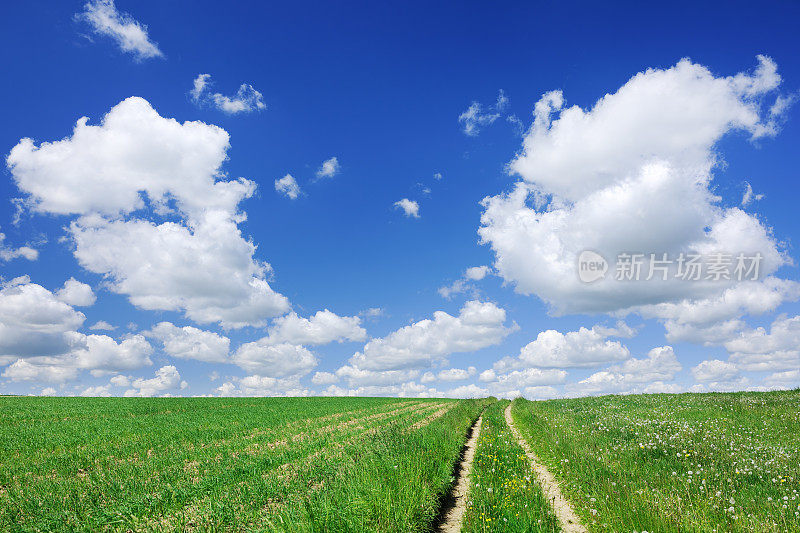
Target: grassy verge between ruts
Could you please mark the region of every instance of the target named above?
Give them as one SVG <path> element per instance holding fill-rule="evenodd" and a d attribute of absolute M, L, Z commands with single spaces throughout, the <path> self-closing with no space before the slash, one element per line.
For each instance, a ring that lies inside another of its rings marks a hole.
<path fill-rule="evenodd" d="M 509 401 L 499 401 L 487 408 L 483 415 L 482 425 L 471 473 L 471 483 L 463 529 L 466 532 L 559 532 L 558 522 L 540 488 L 527 457 L 504 420 L 504 411 Z"/>
<path fill-rule="evenodd" d="M 685 531 L 798 532 L 800 523 L 800 392 L 794 391 L 759 393 L 611 396 L 539 402 L 516 400 L 511 408 L 515 423 L 533 450 L 559 480 L 561 488 L 587 526 L 594 531 L 641 531 L 676 532 Z"/>

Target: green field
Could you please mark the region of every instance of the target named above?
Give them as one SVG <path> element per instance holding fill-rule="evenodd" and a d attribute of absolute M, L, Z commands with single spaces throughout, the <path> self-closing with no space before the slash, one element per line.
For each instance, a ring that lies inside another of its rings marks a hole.
<path fill-rule="evenodd" d="M 152 399 L 12 398 L 0 398 L 0 531 L 192 530 L 284 531 L 424 531 L 438 512 L 440 495 L 448 490 L 453 462 L 457 459 L 468 429 L 486 403 L 481 401 L 367 399 Z"/>
<path fill-rule="evenodd" d="M 739 531 L 743 532 L 800 531 L 800 391 L 757 393 L 612 396 L 540 402 L 515 401 L 512 410 L 515 422 L 537 455 L 558 478 L 580 516 L 592 531 Z"/>
<path fill-rule="evenodd" d="M 452 483 L 452 473 L 472 424 L 482 415 L 462 530 L 469 532 L 559 531 L 559 525 L 523 451 L 505 421 L 503 412 L 509 401 L 363 398 L 165 398 L 161 399 L 0 397 L 0 531 L 432 531 Z M 617 396 L 536 402 L 515 399 L 511 407 L 514 425 L 561 485 L 561 489 L 589 531 L 765 531 L 800 531 L 800 391 L 757 393 Z"/>

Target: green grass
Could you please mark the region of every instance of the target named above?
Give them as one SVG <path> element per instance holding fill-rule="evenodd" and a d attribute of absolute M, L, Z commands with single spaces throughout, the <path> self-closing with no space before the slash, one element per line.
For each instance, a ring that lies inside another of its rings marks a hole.
<path fill-rule="evenodd" d="M 493 403 L 483 414 L 482 425 L 472 469 L 470 490 L 464 524 L 462 532 L 552 532 L 559 531 L 558 523 L 532 472 L 530 463 L 505 422 L 504 411 L 509 401 Z"/>
<path fill-rule="evenodd" d="M 535 452 L 562 483 L 562 489 L 592 531 L 739 531 L 743 532 L 800 531 L 800 391 L 762 393 L 615 396 L 534 402 L 515 400 L 511 409 L 516 424 Z"/>
<path fill-rule="evenodd" d="M 98 531 L 102 530 L 227 531 L 424 531 L 437 509 L 440 496 L 449 485 L 450 472 L 469 427 L 484 405 L 477 401 L 372 399 L 368 398 L 248 399 L 142 399 L 22 398 L 0 397 L 0 531 Z M 435 414 L 442 415 L 420 428 L 412 427 Z"/>

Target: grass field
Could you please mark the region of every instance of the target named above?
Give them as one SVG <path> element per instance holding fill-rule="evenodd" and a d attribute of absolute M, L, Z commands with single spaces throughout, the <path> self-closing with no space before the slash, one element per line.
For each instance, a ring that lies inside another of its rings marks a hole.
<path fill-rule="evenodd" d="M 424 531 L 438 512 L 440 496 L 449 488 L 452 465 L 458 457 L 467 430 L 480 413 L 485 401 L 365 399 L 161 399 L 1 398 L 0 531 L 192 530 L 365 531 Z"/>
<path fill-rule="evenodd" d="M 559 532 L 557 521 L 536 480 L 527 458 L 506 424 L 503 413 L 509 401 L 498 401 L 484 411 L 481 431 L 471 474 L 471 490 L 469 495 L 463 530 L 468 533 L 493 531 L 516 532 Z"/>
<path fill-rule="evenodd" d="M 452 484 L 452 474 L 471 426 L 482 415 L 482 426 L 474 453 L 462 532 L 559 532 L 559 525 L 526 456 L 503 417 L 508 401 L 362 398 L 175 398 L 153 399 L 0 397 L 0 531 L 378 531 L 383 532 L 432 531 Z M 561 490 L 590 531 L 639 532 L 717 531 L 800 532 L 800 391 L 759 393 L 616 396 L 535 402 L 517 399 L 510 406 L 515 427 L 559 482 Z"/>
<path fill-rule="evenodd" d="M 757 393 L 617 396 L 536 402 L 516 400 L 512 407 L 513 419 L 537 455 L 560 480 L 564 491 L 592 531 L 740 531 L 745 532 L 800 531 L 800 391 Z"/>

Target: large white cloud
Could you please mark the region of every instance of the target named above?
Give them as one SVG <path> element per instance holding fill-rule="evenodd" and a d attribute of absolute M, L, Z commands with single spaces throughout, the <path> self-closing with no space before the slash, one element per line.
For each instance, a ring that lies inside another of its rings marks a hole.
<path fill-rule="evenodd" d="M 85 316 L 57 298 L 52 292 L 37 284 L 31 282 L 26 278 L 19 278 L 0 288 L 0 364 L 5 364 L 17 358 L 51 356 L 57 356 L 67 354 L 80 344 L 80 339 L 75 330 L 81 326 L 85 320 Z"/>
<path fill-rule="evenodd" d="M 269 341 L 276 343 L 288 342 L 292 344 L 319 345 L 327 344 L 336 341 L 340 342 L 347 341 L 364 341 L 366 337 L 366 330 L 360 326 L 361 319 L 356 316 L 340 316 L 326 309 L 316 313 L 308 318 L 299 317 L 295 312 L 275 319 L 269 328 Z"/>
<path fill-rule="evenodd" d="M 562 333 L 556 330 L 547 330 L 539 333 L 536 339 L 522 348 L 517 358 L 505 358 L 495 363 L 495 370 L 501 372 L 509 369 L 534 367 L 553 368 L 595 367 L 605 363 L 625 360 L 630 357 L 629 349 L 618 341 L 609 340 L 608 336 L 617 334 L 617 330 L 596 326 L 590 329 L 582 327 L 577 331 Z"/>
<path fill-rule="evenodd" d="M 714 145 L 729 131 L 744 131 L 754 139 L 776 134 L 782 105 L 767 110 L 763 99 L 781 83 L 774 62 L 761 55 L 755 73 L 717 78 L 706 68 L 684 59 L 670 69 L 650 69 L 633 77 L 615 93 L 604 96 L 590 110 L 565 106 L 561 92 L 548 93 L 536 104 L 534 124 L 526 135 L 522 150 L 509 166 L 510 172 L 522 178 L 513 191 L 485 199 L 480 234 L 483 242 L 493 247 L 497 273 L 523 294 L 534 294 L 549 303 L 555 312 L 607 312 L 684 299 L 712 298 L 735 282 L 675 280 L 676 264 L 671 267 L 666 282 L 656 276 L 649 281 L 616 281 L 613 270 L 604 279 L 587 285 L 577 276 L 577 258 L 584 249 L 600 253 L 612 266 L 618 254 L 625 252 L 668 253 L 673 260 L 681 252 L 762 254 L 760 277 L 766 276 L 788 261 L 769 231 L 757 218 L 736 207 L 724 208 L 710 189 L 713 169 L 719 164 Z M 644 261 L 643 272 L 648 273 L 649 261 Z"/>
<path fill-rule="evenodd" d="M 86 317 L 62 300 L 76 298 L 85 304 L 87 295 L 85 288 L 65 283 L 68 298 L 61 290 L 57 295 L 24 277 L 15 280 L 0 288 L 0 366 L 13 362 L 4 372 L 3 376 L 16 380 L 59 382 L 76 378 L 80 370 L 89 370 L 94 374 L 135 369 L 152 364 L 149 358 L 152 348 L 142 335 L 133 335 L 117 341 L 105 335 L 86 335 L 77 331 L 84 323 Z"/>
<path fill-rule="evenodd" d="M 743 369 L 752 371 L 767 370 L 773 371 L 782 370 L 792 370 L 800 368 L 800 316 L 787 317 L 782 315 L 772 323 L 769 332 L 764 328 L 745 329 L 725 342 L 724 346 L 730 353 L 730 361 Z"/>
<path fill-rule="evenodd" d="M 350 363 L 354 367 L 365 370 L 396 370 L 429 367 L 432 363 L 445 360 L 451 353 L 470 352 L 499 343 L 511 332 L 516 329 L 516 325 L 506 326 L 506 311 L 493 303 L 473 300 L 466 303 L 455 317 L 443 311 L 435 311 L 433 319 L 425 319 L 399 329 L 384 337 L 370 340 L 361 351 L 351 358 Z"/>
<path fill-rule="evenodd" d="M 305 347 L 288 343 L 273 344 L 263 339 L 258 341 L 246 343 L 239 347 L 233 355 L 232 362 L 249 372 L 262 376 L 273 378 L 284 378 L 304 375 L 311 371 L 317 365 L 318 361 L 314 354 Z"/>
<path fill-rule="evenodd" d="M 78 260 L 84 268 L 109 278 L 111 290 L 128 296 L 133 304 L 148 310 L 183 310 L 188 317 L 200 323 L 220 322 L 224 327 L 263 326 L 267 318 L 285 313 L 289 308 L 288 300 L 268 286 L 269 265 L 254 258 L 257 246 L 243 237 L 238 225 L 246 216 L 237 209 L 240 202 L 254 193 L 255 183 L 244 179 L 226 180 L 221 168 L 229 146 L 229 136 L 223 129 L 200 122 L 180 122 L 162 117 L 144 99 L 131 97 L 111 109 L 100 125 L 89 125 L 86 117 L 79 120 L 71 137 L 37 146 L 31 139 L 24 139 L 11 150 L 6 162 L 18 187 L 27 194 L 26 204 L 34 211 L 65 215 L 80 215 L 68 225 Z M 150 210 L 158 217 L 173 219 L 159 223 L 147 219 Z"/>
<path fill-rule="evenodd" d="M 160 322 L 146 334 L 161 341 L 164 346 L 164 350 L 168 355 L 182 359 L 192 359 L 212 363 L 222 363 L 229 362 L 230 339 L 214 332 L 202 330 L 191 326 L 178 327 L 169 322 Z"/>
<path fill-rule="evenodd" d="M 567 390 L 574 394 L 587 395 L 614 393 L 642 393 L 679 392 L 683 389 L 680 385 L 670 382 L 682 368 L 671 346 L 663 346 L 651 349 L 645 358 L 633 358 L 593 374 L 577 383 L 568 384 Z"/>

